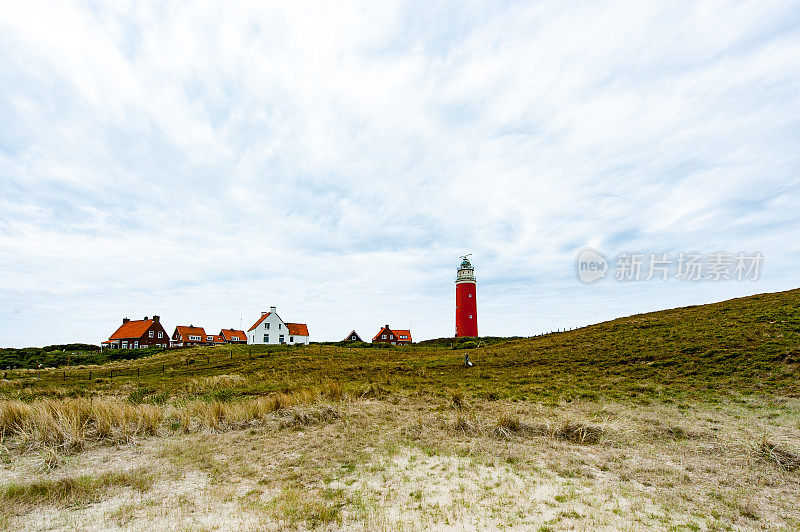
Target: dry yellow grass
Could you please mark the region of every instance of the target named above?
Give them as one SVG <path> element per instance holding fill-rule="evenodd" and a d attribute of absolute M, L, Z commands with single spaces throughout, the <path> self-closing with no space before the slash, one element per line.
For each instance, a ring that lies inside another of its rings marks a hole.
<path fill-rule="evenodd" d="M 199 395 L 223 388 L 231 388 L 243 385 L 247 383 L 247 379 L 237 374 L 224 374 L 215 376 L 194 378 L 187 380 L 183 387 L 187 393 Z"/>
<path fill-rule="evenodd" d="M 153 405 L 136 405 L 114 398 L 91 399 L 77 398 L 68 400 L 43 399 L 27 403 L 17 400 L 0 401 L 0 430 L 6 438 L 11 437 L 23 444 L 41 444 L 58 447 L 79 448 L 83 446 L 87 439 L 105 439 L 117 441 L 124 440 L 132 436 L 155 434 L 163 417 L 162 410 Z"/>
<path fill-rule="evenodd" d="M 319 412 L 300 408 L 322 401 L 340 401 L 343 396 L 339 383 L 329 383 L 317 387 L 288 394 L 282 393 L 239 401 L 193 400 L 162 406 L 150 404 L 137 404 L 111 397 L 71 399 L 67 400 L 41 399 L 28 403 L 18 400 L 0 400 L 0 441 L 12 441 L 24 446 L 47 446 L 65 449 L 79 449 L 88 441 L 124 441 L 135 436 L 156 435 L 160 429 L 171 430 L 178 429 L 184 433 L 212 430 L 217 431 L 243 427 L 264 420 L 273 413 L 294 409 L 288 416 L 295 421 L 320 417 Z M 219 379 L 194 385 L 196 390 L 244 381 L 240 376 L 224 376 Z"/>

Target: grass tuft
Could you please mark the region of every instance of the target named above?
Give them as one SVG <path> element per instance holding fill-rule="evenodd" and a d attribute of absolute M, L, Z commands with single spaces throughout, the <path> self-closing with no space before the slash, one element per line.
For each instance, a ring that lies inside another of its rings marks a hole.
<path fill-rule="evenodd" d="M 186 392 L 192 395 L 202 395 L 223 389 L 236 387 L 246 385 L 247 379 L 237 374 L 224 374 L 215 376 L 194 378 L 190 379 L 183 385 Z"/>
<path fill-rule="evenodd" d="M 556 438 L 578 444 L 596 444 L 600 442 L 605 433 L 603 428 L 599 426 L 586 424 L 581 422 L 566 421 L 554 434 Z"/>
<path fill-rule="evenodd" d="M 63 507 L 69 507 L 97 502 L 105 492 L 114 487 L 128 487 L 141 492 L 147 492 L 152 486 L 153 480 L 151 475 L 140 471 L 127 471 L 123 472 L 109 472 L 96 476 L 84 476 L 42 480 L 29 483 L 21 483 L 13 482 L 0 489 L 0 503 L 6 511 L 11 510 L 17 514 L 28 513 L 31 509 L 44 505 Z"/>
<path fill-rule="evenodd" d="M 545 436 L 549 434 L 548 426 L 544 425 L 538 425 L 527 423 L 522 420 L 514 413 L 507 411 L 503 411 L 498 415 L 493 432 L 494 435 L 501 438 L 509 438 L 515 435 L 522 436 Z"/>
<path fill-rule="evenodd" d="M 370 382 L 365 385 L 362 389 L 360 396 L 362 398 L 374 398 L 378 399 L 382 398 L 388 394 L 388 390 L 379 383 Z"/>
<path fill-rule="evenodd" d="M 31 403 L 24 403 L 18 400 L 0 401 L 0 432 L 10 434 L 23 443 L 69 448 L 82 448 L 87 439 L 107 439 L 123 441 L 133 436 L 156 434 L 159 425 L 163 418 L 163 413 L 157 406 L 136 404 L 112 398 L 92 399 L 77 398 L 65 401 L 50 399 L 37 400 Z"/>
<path fill-rule="evenodd" d="M 451 397 L 452 403 L 455 408 L 460 409 L 468 408 L 468 404 L 465 398 L 464 392 L 460 390 L 452 391 Z"/>
<path fill-rule="evenodd" d="M 758 452 L 763 460 L 773 463 L 783 470 L 788 471 L 794 471 L 800 468 L 800 456 L 797 452 L 786 449 L 771 441 L 765 440 L 759 446 Z"/>

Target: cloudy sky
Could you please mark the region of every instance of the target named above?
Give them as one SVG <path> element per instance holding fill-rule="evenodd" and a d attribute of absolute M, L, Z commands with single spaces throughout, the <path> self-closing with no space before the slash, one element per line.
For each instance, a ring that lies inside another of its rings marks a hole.
<path fill-rule="evenodd" d="M 353 328 L 370 338 L 382 324 L 411 328 L 415 340 L 454 334 L 454 278 L 460 255 L 471 252 L 478 279 L 479 330 L 483 335 L 527 335 L 642 312 L 800 286 L 800 9 L 795 2 L 625 2 L 413 3 L 249 3 L 3 2 L 0 20 L 0 346 L 23 346 L 106 339 L 123 318 L 159 314 L 169 332 L 178 324 L 247 328 L 272 304 L 286 321 L 308 322 L 313 340 L 340 339 Z M 620 253 L 718 252 L 764 254 L 758 280 L 615 280 L 613 259 Z M 589 285 L 577 280 L 576 255 L 588 245 L 612 261 L 607 277 Z"/>

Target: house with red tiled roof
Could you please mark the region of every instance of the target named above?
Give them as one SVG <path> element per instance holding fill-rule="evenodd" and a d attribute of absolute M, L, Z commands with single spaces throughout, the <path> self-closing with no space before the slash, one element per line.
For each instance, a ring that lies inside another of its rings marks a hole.
<path fill-rule="evenodd" d="M 103 348 L 120 349 L 131 349 L 151 347 L 169 347 L 170 341 L 169 337 L 160 322 L 159 316 L 154 316 L 149 319 L 146 315 L 143 320 L 131 320 L 127 317 L 122 320 L 122 324 L 109 338 L 109 339 L 101 344 Z"/>
<path fill-rule="evenodd" d="M 207 342 L 206 334 L 203 327 L 195 327 L 193 324 L 188 326 L 178 326 L 176 327 L 171 339 L 171 345 L 174 347 L 197 346 L 205 345 Z"/>
<path fill-rule="evenodd" d="M 206 335 L 206 345 L 213 346 L 218 345 L 222 345 L 226 343 L 222 336 L 220 335 Z"/>
<path fill-rule="evenodd" d="M 309 344 L 309 334 L 307 325 L 302 323 L 292 323 L 284 322 L 276 312 L 276 307 L 272 306 L 269 312 L 262 312 L 260 318 L 249 328 L 246 336 L 248 344 L 255 345 L 288 344 Z"/>
<path fill-rule="evenodd" d="M 247 343 L 247 336 L 244 331 L 237 330 L 230 328 L 232 329 L 221 329 L 220 334 L 224 343 L 228 343 L 232 344 L 239 343 Z"/>
<path fill-rule="evenodd" d="M 403 345 L 412 343 L 412 339 L 410 330 L 391 329 L 387 323 L 372 339 L 372 343 L 388 343 L 394 345 Z"/>

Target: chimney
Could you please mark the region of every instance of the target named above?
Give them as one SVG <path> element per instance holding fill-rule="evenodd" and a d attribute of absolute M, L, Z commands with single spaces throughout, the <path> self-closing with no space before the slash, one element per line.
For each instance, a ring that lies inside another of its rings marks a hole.
<path fill-rule="evenodd" d="M 389 325 L 387 323 L 385 326 L 386 329 L 389 329 Z"/>
<path fill-rule="evenodd" d="M 269 313 L 266 311 L 262 311 L 261 314 L 262 317 L 267 314 Z"/>
<path fill-rule="evenodd" d="M 148 316 L 146 316 L 142 319 L 145 321 L 147 321 L 149 319 Z"/>
<path fill-rule="evenodd" d="M 160 323 L 160 317 L 158 315 L 154 315 L 153 318 L 152 318 L 155 323 Z"/>
<path fill-rule="evenodd" d="M 130 320 L 129 318 L 125 317 L 122 322 L 124 324 L 128 323 Z"/>
<path fill-rule="evenodd" d="M 270 313 L 276 313 L 276 306 L 271 306 L 270 309 Z"/>

